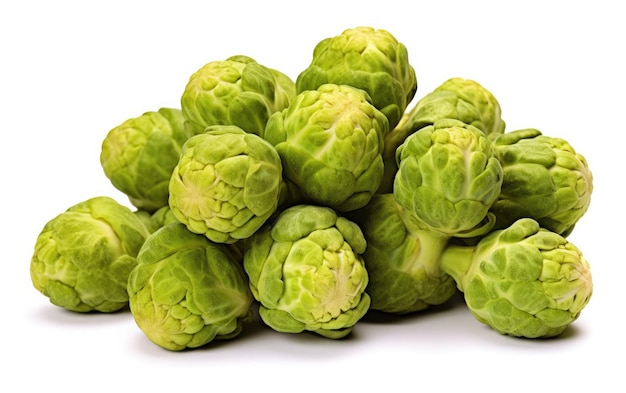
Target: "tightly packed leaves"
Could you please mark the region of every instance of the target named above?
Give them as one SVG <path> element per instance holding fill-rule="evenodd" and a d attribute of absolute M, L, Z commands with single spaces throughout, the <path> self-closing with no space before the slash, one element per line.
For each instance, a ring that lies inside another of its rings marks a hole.
<path fill-rule="evenodd" d="M 204 234 L 210 239 L 217 242 L 230 243 L 249 237 L 275 212 L 279 204 L 282 182 L 282 164 L 276 150 L 265 140 L 254 134 L 246 133 L 238 127 L 232 126 L 212 126 L 207 128 L 204 133 L 193 136 L 184 144 L 178 165 L 174 169 L 169 186 L 169 205 L 174 215 L 193 232 Z"/>
<path fill-rule="evenodd" d="M 191 75 L 180 96 L 180 108 L 161 108 L 121 122 L 105 135 L 99 162 L 112 186 L 126 195 L 133 210 L 103 195 L 75 205 L 46 223 L 37 239 L 30 266 L 32 285 L 55 305 L 76 312 L 110 312 L 128 309 L 147 339 L 170 351 L 182 351 L 237 337 L 255 320 L 276 332 L 339 339 L 349 336 L 370 311 L 401 317 L 443 305 L 460 291 L 472 316 L 495 331 L 507 336 L 533 338 L 558 336 L 578 318 L 594 292 L 590 267 L 581 250 L 567 239 L 589 208 L 594 181 L 586 158 L 565 140 L 532 128 L 507 131 L 499 101 L 485 86 L 471 79 L 451 77 L 410 105 L 417 93 L 417 78 L 406 48 L 391 32 L 361 25 L 317 42 L 310 63 L 294 79 L 243 54 L 208 62 Z"/>
<path fill-rule="evenodd" d="M 373 105 L 388 117 L 390 128 L 395 127 L 417 91 L 417 81 L 414 68 L 410 65 L 407 48 L 388 31 L 364 26 L 345 30 L 339 35 L 327 38 L 319 42 L 314 49 L 312 61 L 308 67 L 297 76 L 296 85 L 298 93 L 308 90 L 314 90 L 325 84 L 339 84 L 352 86 L 366 91 L 373 101 Z"/>
<path fill-rule="evenodd" d="M 499 103 L 490 91 L 476 81 L 455 77 L 447 80 L 434 90 L 418 100 L 414 106 L 405 112 L 400 121 L 391 131 L 386 138 L 383 156 L 385 164 L 385 175 L 378 192 L 384 193 L 392 191 L 394 178 L 398 169 L 396 158 L 396 151 L 406 138 L 427 126 L 431 126 L 440 120 L 449 119 L 454 119 L 477 128 L 491 138 L 504 133 L 505 123 L 501 116 L 501 109 Z"/>
<path fill-rule="evenodd" d="M 99 196 L 75 204 L 45 224 L 37 239 L 33 256 L 30 265 L 30 273 L 33 285 L 54 304 L 60 307 L 77 312 L 97 311 L 102 312 L 114 312 L 126 307 L 128 303 L 126 285 L 130 271 L 136 266 L 136 257 L 149 233 L 141 220 L 128 208 L 105 196 Z"/>
<path fill-rule="evenodd" d="M 530 218 L 522 218 L 505 229 L 495 231 L 486 236 L 475 246 L 449 246 L 444 252 L 442 258 L 442 268 L 454 277 L 460 289 L 464 294 L 468 307 L 477 319 L 503 334 L 531 338 L 556 336 L 563 332 L 566 327 L 579 317 L 581 311 L 588 303 L 592 293 L 592 280 L 589 264 L 577 247 L 560 235 L 540 227 L 536 221 Z"/>
<path fill-rule="evenodd" d="M 499 103 L 493 94 L 483 86 L 476 81 L 472 80 L 455 77 L 447 80 L 435 89 L 433 93 L 446 92 L 453 93 L 455 97 L 458 97 L 458 105 L 463 105 L 466 109 L 471 111 L 470 107 L 476 108 L 478 116 L 473 120 L 464 122 L 471 124 L 480 129 L 488 136 L 496 136 L 502 134 L 505 129 L 505 123 L 501 116 L 501 108 Z M 454 116 L 446 116 L 449 118 L 457 118 Z"/>
<path fill-rule="evenodd" d="M 585 158 L 580 154 L 565 140 L 544 135 L 538 129 L 524 129 L 512 131 L 495 139 L 495 145 L 504 173 L 502 189 L 497 200 L 491 208 L 496 217 L 496 227 L 506 228 L 519 218 L 531 217 L 537 220 L 541 226 L 560 234 L 567 235 L 573 231 L 574 226 L 587 210 L 590 204 L 593 187 L 593 177 Z"/>
<path fill-rule="evenodd" d="M 105 174 L 116 188 L 126 194 L 133 205 L 143 211 L 153 212 L 168 205 L 168 186 L 172 171 L 178 162 L 182 145 L 191 135 L 185 130 L 181 110 L 173 108 L 162 108 L 156 111 L 147 112 L 138 117 L 129 119 L 109 131 L 102 144 L 100 160 Z"/>
<path fill-rule="evenodd" d="M 206 127 L 216 125 L 235 125 L 250 133 L 263 136 L 267 119 L 274 113 L 288 106 L 296 92 L 295 83 L 284 73 L 260 64 L 248 56 L 236 55 L 225 60 L 213 61 L 206 64 L 191 76 L 181 97 L 181 108 L 186 128 L 194 134 L 202 133 Z"/>
<path fill-rule="evenodd" d="M 327 207 L 304 205 L 296 205 L 285 210 L 277 218 L 252 236 L 245 248 L 244 267 L 250 280 L 250 287 L 255 297 L 260 303 L 260 315 L 267 324 L 278 331 L 296 333 L 304 331 L 312 331 L 326 337 L 339 338 L 349 334 L 356 322 L 364 316 L 370 305 L 370 297 L 365 291 L 368 281 L 368 277 L 361 254 L 365 251 L 366 242 L 359 227 L 348 219 L 338 216 L 335 211 Z"/>
<path fill-rule="evenodd" d="M 252 299 L 239 259 L 225 245 L 212 242 L 204 236 L 191 233 L 180 223 L 173 223 L 162 227 L 151 235 L 137 257 L 137 265 L 129 275 L 128 288 L 130 307 L 136 322 L 149 339 L 164 348 L 171 350 L 200 347 L 215 339 L 228 339 L 236 336 L 242 331 L 243 323 L 251 318 L 250 306 Z"/>
<path fill-rule="evenodd" d="M 481 228 L 489 209 L 499 195 L 502 179 L 502 168 L 492 144 L 483 132 L 472 126 L 453 119 L 443 119 L 413 134 L 398 148 L 396 153 L 399 169 L 395 179 L 393 193 L 399 204 L 426 226 L 445 235 L 458 236 L 476 235 L 476 229 Z"/>
<path fill-rule="evenodd" d="M 284 176 L 298 187 L 305 201 L 331 207 L 339 211 L 349 211 L 365 206 L 380 185 L 384 171 L 382 158 L 383 142 L 388 132 L 388 119 L 372 105 L 367 94 L 361 90 L 345 85 L 324 84 L 315 90 L 309 90 L 299 94 L 287 109 L 272 116 L 268 122 L 265 138 L 274 145 L 284 165 Z"/>

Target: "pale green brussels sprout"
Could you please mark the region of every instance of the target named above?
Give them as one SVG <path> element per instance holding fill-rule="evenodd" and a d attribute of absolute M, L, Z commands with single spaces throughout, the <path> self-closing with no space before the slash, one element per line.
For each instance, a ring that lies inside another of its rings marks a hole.
<path fill-rule="evenodd" d="M 496 228 L 507 227 L 519 218 L 527 217 L 535 219 L 543 227 L 565 236 L 571 233 L 575 225 L 589 208 L 593 186 L 593 176 L 585 157 L 579 153 L 564 139 L 543 135 L 539 130 L 530 128 L 512 131 L 498 137 L 495 141 L 495 147 L 502 165 L 504 175 L 501 193 L 491 208 L 491 212 L 496 215 Z"/>
<path fill-rule="evenodd" d="M 365 26 L 345 30 L 339 35 L 324 39 L 315 46 L 311 63 L 295 80 L 298 94 L 306 90 L 314 90 L 324 84 L 345 84 L 365 90 L 370 96 L 375 107 L 385 114 L 389 121 L 390 128 L 395 127 L 417 91 L 417 81 L 414 68 L 410 64 L 407 48 L 388 31 Z"/>
<path fill-rule="evenodd" d="M 453 93 L 467 103 L 476 107 L 480 115 L 480 117 L 474 125 L 490 136 L 496 136 L 504 133 L 506 124 L 502 118 L 502 113 L 500 104 L 493 94 L 483 86 L 474 80 L 455 77 L 447 80 L 435 89 L 435 92 L 440 91 L 448 91 Z"/>
<path fill-rule="evenodd" d="M 505 123 L 502 119 L 500 105 L 492 93 L 476 81 L 455 77 L 447 80 L 437 88 L 420 99 L 409 111 L 405 112 L 402 118 L 395 128 L 390 132 L 385 140 L 385 150 L 383 155 L 385 162 L 385 177 L 379 191 L 380 193 L 391 192 L 393 180 L 398 168 L 395 158 L 395 152 L 408 136 L 427 126 L 433 124 L 440 119 L 456 119 L 479 129 L 492 138 L 504 132 Z"/>
<path fill-rule="evenodd" d="M 274 145 L 282 160 L 285 178 L 296 185 L 305 201 L 328 206 L 339 211 L 347 211 L 356 209 L 365 205 L 376 191 L 381 181 L 383 174 L 382 152 L 384 138 L 389 129 L 387 118 L 372 105 L 365 91 L 346 85 L 325 84 L 314 90 L 308 90 L 298 94 L 291 105 L 284 110 L 273 115 L 267 123 L 265 138 Z"/>
<path fill-rule="evenodd" d="M 276 331 L 290 333 L 313 332 L 325 337 L 336 339 L 344 337 L 352 331 L 354 326 L 366 313 L 370 304 L 370 297 L 365 291 L 368 281 L 368 277 L 361 254 L 365 251 L 366 242 L 360 229 L 354 222 L 337 215 L 331 208 L 311 205 L 296 205 L 282 211 L 275 221 L 268 223 L 245 242 L 244 253 L 244 268 L 248 276 L 250 287 L 255 298 L 259 303 L 259 315 L 266 324 Z"/>
<path fill-rule="evenodd" d="M 285 188 L 282 178 L 282 165 L 279 155 L 271 144 L 257 135 L 246 132 L 234 125 L 217 125 L 208 127 L 204 133 L 193 136 L 184 144 L 179 162 L 172 174 L 169 186 L 169 205 L 175 217 L 195 233 L 204 234 L 213 241 L 221 243 L 232 243 L 250 236 L 276 211 L 281 200 L 281 194 Z"/>
<path fill-rule="evenodd" d="M 174 351 L 204 346 L 214 340 L 224 340 L 238 336 L 243 329 L 244 324 L 252 319 L 251 305 L 253 300 L 241 262 L 231 251 L 227 245 L 212 242 L 204 236 L 192 233 L 181 223 L 170 223 L 160 228 L 148 237 L 137 257 L 137 265 L 129 274 L 127 287 L 131 312 L 137 325 L 151 341 L 163 348 Z"/>
<path fill-rule="evenodd" d="M 112 312 L 120 310 L 128 306 L 128 297 L 126 285 L 130 272 L 136 265 L 136 257 L 149 233 L 142 220 L 129 209 L 109 197 L 99 196 L 75 204 L 46 223 L 36 240 L 35 249 L 30 264 L 30 274 L 34 287 L 50 300 L 52 304 L 75 312 Z"/>
<path fill-rule="evenodd" d="M 178 161 L 182 145 L 190 135 L 183 126 L 183 118 L 180 110 L 173 108 L 160 108 L 159 110 L 147 112 L 137 117 L 129 119 L 109 131 L 103 141 L 101 147 L 100 162 L 105 174 L 116 188 L 128 196 L 131 203 L 139 209 L 152 212 L 168 204 L 168 185 L 171 174 Z"/>
<path fill-rule="evenodd" d="M 266 123 L 270 115 L 287 107 L 296 94 L 295 83 L 284 73 L 260 64 L 248 56 L 236 55 L 223 60 L 209 62 L 192 74 L 181 97 L 181 107 L 186 127 L 195 134 L 202 133 L 207 126 L 218 125 L 236 125 L 247 132 L 263 136 Z"/>
<path fill-rule="evenodd" d="M 484 236 L 476 246 L 450 244 L 444 251 L 441 259 L 442 269 L 455 278 L 458 287 L 463 293 L 468 308 L 477 320 L 506 335 L 529 338 L 552 337 L 561 334 L 580 314 L 589 301 L 593 290 L 592 278 L 588 262 L 576 246 L 560 235 L 541 227 L 532 218 L 521 218 L 507 228 L 494 231 Z"/>
<path fill-rule="evenodd" d="M 398 172 L 395 177 L 393 194 L 400 205 L 427 228 L 440 232 L 448 236 L 463 237 L 477 236 L 485 233 L 492 228 L 494 221 L 489 209 L 499 195 L 502 182 L 502 167 L 499 161 L 493 144 L 484 133 L 475 127 L 453 119 L 442 119 L 409 136 L 397 150 Z"/>
<path fill-rule="evenodd" d="M 360 226 L 367 243 L 367 248 L 363 255 L 369 278 L 369 282 L 366 291 L 371 297 L 370 309 L 395 314 L 405 314 L 422 310 L 444 303 L 456 293 L 456 284 L 450 275 L 442 271 L 439 263 L 442 253 L 448 242 L 448 237 L 440 233 L 421 227 L 396 202 L 392 193 L 375 195 L 366 206 L 346 215 Z"/>

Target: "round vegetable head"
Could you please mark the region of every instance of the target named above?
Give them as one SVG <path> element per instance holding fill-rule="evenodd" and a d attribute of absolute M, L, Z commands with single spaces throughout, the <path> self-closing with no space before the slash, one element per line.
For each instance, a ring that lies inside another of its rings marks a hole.
<path fill-rule="evenodd" d="M 385 140 L 385 149 L 383 155 L 385 166 L 385 175 L 378 193 L 392 192 L 393 186 L 393 180 L 398 169 L 395 157 L 396 150 L 409 136 L 423 128 L 443 119 L 455 119 L 479 129 L 492 138 L 503 133 L 505 124 L 501 117 L 500 105 L 492 94 L 481 85 L 476 82 L 459 78 L 451 78 L 434 90 L 423 97 L 409 110 L 405 112 L 397 125 L 390 132 Z"/>
<path fill-rule="evenodd" d="M 372 105 L 367 94 L 363 91 L 350 86 L 343 85 L 325 84 L 314 90 L 308 90 L 299 94 L 287 109 L 272 116 L 267 125 L 265 138 L 274 145 L 280 156 L 284 167 L 284 176 L 292 182 L 301 190 L 302 197 L 317 204 L 322 204 L 340 211 L 354 210 L 365 205 L 376 191 L 382 179 L 383 171 L 382 154 L 384 138 L 388 131 L 388 122 L 385 116 Z"/>
<path fill-rule="evenodd" d="M 533 219 L 524 218 L 517 221 L 507 228 L 490 233 L 477 244 L 466 272 L 457 271 L 453 260 L 443 264 L 444 269 L 454 276 L 470 310 L 477 319 L 503 334 L 530 338 L 558 336 L 579 316 L 582 310 L 588 303 L 592 293 L 592 280 L 588 262 L 577 247 L 560 235 L 543 228 Z"/>
<path fill-rule="evenodd" d="M 74 205 L 45 224 L 36 241 L 35 250 L 30 263 L 30 273 L 33 285 L 55 305 L 72 311 L 83 312 L 95 311 L 104 312 L 114 312 L 128 306 L 128 297 L 126 286 L 129 274 L 136 264 L 136 256 L 149 233 L 141 218 L 134 214 L 131 210 L 108 197 L 101 196 L 92 198 Z"/>
<path fill-rule="evenodd" d="M 483 86 L 474 80 L 466 79 L 455 77 L 447 80 L 434 90 L 435 92 L 444 91 L 452 92 L 462 103 L 462 105 L 470 105 L 477 109 L 480 116 L 480 123 L 477 127 L 490 136 L 496 136 L 502 134 L 505 129 L 505 123 L 501 116 L 501 108 L 499 103 L 493 94 Z M 459 114 L 464 114 L 464 109 Z"/>
<path fill-rule="evenodd" d="M 350 85 L 364 90 L 371 96 L 374 106 L 388 117 L 390 128 L 395 127 L 415 93 L 417 88 L 417 81 L 414 69 L 410 64 L 406 47 L 387 31 L 368 27 L 358 27 L 346 30 L 339 35 L 322 40 L 315 47 L 311 64 L 295 79 L 298 94 L 306 90 L 314 90 L 326 83 Z"/>
<path fill-rule="evenodd" d="M 214 340 L 228 339 L 239 335 L 245 322 L 250 320 L 252 299 L 241 263 L 229 250 L 226 245 L 214 243 L 204 236 L 192 233 L 181 223 L 171 223 L 160 228 L 147 239 L 137 258 L 138 263 L 129 276 L 128 285 L 130 308 L 136 323 L 150 340 L 163 348 L 175 351 L 203 346 Z"/>
<path fill-rule="evenodd" d="M 364 316 L 370 305 L 370 297 L 364 292 L 369 279 L 361 256 L 367 245 L 359 227 L 350 220 L 338 216 L 331 208 L 309 205 L 296 205 L 283 211 L 272 224 L 266 225 L 245 242 L 244 267 L 248 275 L 253 296 L 260 302 L 260 316 L 265 323 L 276 331 L 292 333 L 311 331 L 329 338 L 340 338 L 349 334 L 358 320 Z"/>
<path fill-rule="evenodd" d="M 230 243 L 249 237 L 275 212 L 278 206 L 282 185 L 282 165 L 278 154 L 272 145 L 257 135 L 248 133 L 236 126 L 210 126 L 205 133 L 193 136 L 185 144 L 178 164 L 174 170 L 169 186 L 169 205 L 175 217 L 186 225 L 192 232 L 203 234 L 215 242 Z"/>
<path fill-rule="evenodd" d="M 131 203 L 139 209 L 152 212 L 168 204 L 168 185 L 171 174 L 178 161 L 182 145 L 190 135 L 183 126 L 183 118 L 180 110 L 171 108 L 162 108 L 157 111 L 147 112 L 138 117 L 129 119 L 109 131 L 102 143 L 100 162 L 105 174 L 116 188 L 127 195 Z"/>
<path fill-rule="evenodd" d="M 483 132 L 472 126 L 452 119 L 438 121 L 411 135 L 398 149 L 396 155 L 399 168 L 395 178 L 393 193 L 400 205 L 411 215 L 423 223 L 426 227 L 449 236 L 474 236 L 491 228 L 492 222 L 488 214 L 489 209 L 499 194 L 502 182 L 502 169 L 493 145 Z"/>
<path fill-rule="evenodd" d="M 535 219 L 543 227 L 565 236 L 572 232 L 575 225 L 589 208 L 593 186 L 593 177 L 585 158 L 574 150 L 572 146 L 563 139 L 546 136 L 536 129 L 521 129 L 504 134 L 496 139 L 495 146 L 503 167 L 503 181 L 501 193 L 490 210 L 496 217 L 496 228 L 505 228 L 520 218 L 527 217 Z"/>
<path fill-rule="evenodd" d="M 181 107 L 185 122 L 185 126 L 194 134 L 202 133 L 206 127 L 214 125 L 236 125 L 247 132 L 263 136 L 266 123 L 270 115 L 287 107 L 296 94 L 295 83 L 283 73 L 260 64 L 251 58 L 243 55 L 237 55 L 221 61 L 210 62 L 192 74 L 181 97 Z"/>

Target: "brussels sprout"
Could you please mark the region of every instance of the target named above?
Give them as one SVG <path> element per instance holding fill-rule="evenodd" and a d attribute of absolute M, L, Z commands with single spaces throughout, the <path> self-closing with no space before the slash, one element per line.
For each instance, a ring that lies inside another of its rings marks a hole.
<path fill-rule="evenodd" d="M 159 207 L 167 206 L 168 200 L 168 185 L 171 174 L 178 161 L 182 145 L 191 135 L 185 131 L 181 111 L 173 108 L 162 108 L 157 111 L 147 112 L 135 118 L 128 119 L 109 131 L 102 143 L 100 161 L 105 174 L 116 188 L 128 196 L 131 203 L 139 209 L 154 213 Z"/>
<path fill-rule="evenodd" d="M 299 74 L 296 80 L 297 94 L 307 90 L 314 90 L 324 84 L 345 84 L 365 90 L 370 96 L 375 107 L 385 114 L 388 119 L 390 128 L 395 127 L 417 91 L 417 81 L 414 69 L 409 62 L 407 48 L 386 30 L 363 26 L 344 30 L 340 35 L 324 39 L 315 46 L 312 60 L 309 66 Z"/>
<path fill-rule="evenodd" d="M 378 188 L 383 174 L 382 154 L 384 137 L 388 131 L 388 122 L 386 117 L 372 105 L 367 94 L 362 90 L 346 85 L 325 84 L 314 90 L 305 91 L 299 94 L 288 108 L 273 115 L 267 123 L 265 138 L 274 145 L 282 160 L 284 169 L 284 176 L 296 185 L 307 202 L 325 205 L 340 211 L 354 210 L 365 205 Z"/>
<path fill-rule="evenodd" d="M 480 119 L 476 120 L 475 126 L 480 129 L 486 134 L 490 136 L 496 136 L 503 133 L 506 125 L 501 116 L 501 108 L 499 103 L 493 94 L 476 81 L 455 77 L 447 80 L 441 85 L 435 89 L 435 92 L 442 91 L 446 91 L 454 93 L 461 100 L 475 107 L 480 115 Z M 463 114 L 461 109 L 459 115 Z"/>
<path fill-rule="evenodd" d="M 503 168 L 503 182 L 501 192 L 491 209 L 496 218 L 496 228 L 505 228 L 520 218 L 527 217 L 535 219 L 541 226 L 564 236 L 571 234 L 575 225 L 588 209 L 593 188 L 593 177 L 585 158 L 574 150 L 572 146 L 565 140 L 544 135 L 537 129 L 521 129 L 499 136 L 494 144 Z"/>
<path fill-rule="evenodd" d="M 371 298 L 370 309 L 396 314 L 405 314 L 426 309 L 431 306 L 441 304 L 451 298 L 456 291 L 456 284 L 452 277 L 442 271 L 439 264 L 441 254 L 448 243 L 448 237 L 437 232 L 422 228 L 408 216 L 395 200 L 393 193 L 374 195 L 371 201 L 365 207 L 347 214 L 361 229 L 368 244 L 363 256 L 367 269 L 369 281 L 366 291 Z"/>
<path fill-rule="evenodd" d="M 218 125 L 236 125 L 247 132 L 263 136 L 266 123 L 270 115 L 287 107 L 296 94 L 295 83 L 283 73 L 260 64 L 251 58 L 243 55 L 236 55 L 223 60 L 209 62 L 192 74 L 185 88 L 181 98 L 181 107 L 187 129 L 196 134 L 202 133 L 207 126 Z"/>
<path fill-rule="evenodd" d="M 204 236 L 192 233 L 181 223 L 171 223 L 160 228 L 148 237 L 137 257 L 137 265 L 130 273 L 127 287 L 131 312 L 137 325 L 152 342 L 166 349 L 174 351 L 203 346 L 214 340 L 230 339 L 240 334 L 245 323 L 252 319 L 251 306 L 253 300 L 240 260 L 233 255 L 227 245 L 212 242 Z"/>
<path fill-rule="evenodd" d="M 350 333 L 357 321 L 364 316 L 370 306 L 370 296 L 364 291 L 369 281 L 361 254 L 365 251 L 366 242 L 359 227 L 350 220 L 339 216 L 330 208 L 310 205 L 296 205 L 282 211 L 275 221 L 264 226 L 244 243 L 244 268 L 249 278 L 249 285 L 256 300 L 260 302 L 259 313 L 262 320 L 274 330 L 287 333 L 314 332 L 322 336 L 335 339 L 344 337 Z"/>
<path fill-rule="evenodd" d="M 213 241 L 221 243 L 231 243 L 250 236 L 276 211 L 284 188 L 282 177 L 282 165 L 279 155 L 271 144 L 257 135 L 248 133 L 233 125 L 217 125 L 207 127 L 205 133 L 193 136 L 184 144 L 179 163 L 173 172 L 169 186 L 169 205 L 175 217 L 195 233 L 204 234 Z"/>
<path fill-rule="evenodd" d="M 499 195 L 502 182 L 502 169 L 492 142 L 477 128 L 454 119 L 442 119 L 412 135 L 397 149 L 397 158 L 399 169 L 394 182 L 393 194 L 401 206 L 429 229 L 438 231 L 448 236 L 467 237 L 480 235 L 491 229 L 494 221 L 488 210 Z"/>
<path fill-rule="evenodd" d="M 50 300 L 52 304 L 75 312 L 113 312 L 128 306 L 128 297 L 126 286 L 129 273 L 136 265 L 136 257 L 149 233 L 142 220 L 129 209 L 109 197 L 98 196 L 76 204 L 47 222 L 38 236 L 30 265 L 30 274 L 34 287 Z"/>
<path fill-rule="evenodd" d="M 492 138 L 504 132 L 505 124 L 501 117 L 500 105 L 491 92 L 475 81 L 461 78 L 452 78 L 447 80 L 433 91 L 421 98 L 409 111 L 405 112 L 399 123 L 389 134 L 385 140 L 385 149 L 383 155 L 385 166 L 385 176 L 378 193 L 391 192 L 393 180 L 398 168 L 395 158 L 396 149 L 403 143 L 408 136 L 427 126 L 433 124 L 440 119 L 456 119 L 479 129 Z"/>
<path fill-rule="evenodd" d="M 444 251 L 441 259 L 442 269 L 452 276 L 462 292 L 468 307 L 477 320 L 506 335 L 531 338 L 558 336 L 577 318 L 590 299 L 593 287 L 589 264 L 577 247 L 560 235 L 541 227 L 532 218 L 521 218 L 509 227 L 494 231 L 483 237 L 476 246 L 449 245 Z"/>

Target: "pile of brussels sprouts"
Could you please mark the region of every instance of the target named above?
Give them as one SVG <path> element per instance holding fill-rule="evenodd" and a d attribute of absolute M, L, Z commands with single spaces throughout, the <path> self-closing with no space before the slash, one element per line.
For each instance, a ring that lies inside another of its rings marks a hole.
<path fill-rule="evenodd" d="M 369 310 L 398 315 L 412 314 L 444 303 L 460 290 L 474 318 L 506 336 L 536 338 L 557 336 L 577 319 L 593 293 L 589 263 L 567 237 L 589 207 L 593 179 L 585 158 L 563 139 L 551 137 L 535 129 L 506 130 L 497 98 L 477 82 L 453 76 L 412 105 L 418 82 L 405 46 L 387 31 L 358 26 L 316 44 L 311 63 L 295 80 L 242 54 L 208 63 L 192 74 L 183 90 L 179 108 L 161 108 L 127 120 L 110 130 L 103 140 L 100 161 L 105 174 L 115 188 L 127 195 L 133 210 L 107 196 L 98 196 L 74 205 L 48 222 L 37 239 L 30 267 L 33 286 L 57 306 L 78 312 L 113 312 L 129 308 L 137 325 L 153 343 L 173 351 L 204 346 L 213 340 L 235 338 L 256 316 L 274 331 L 289 333 L 312 332 L 335 340 L 348 335 Z"/>

